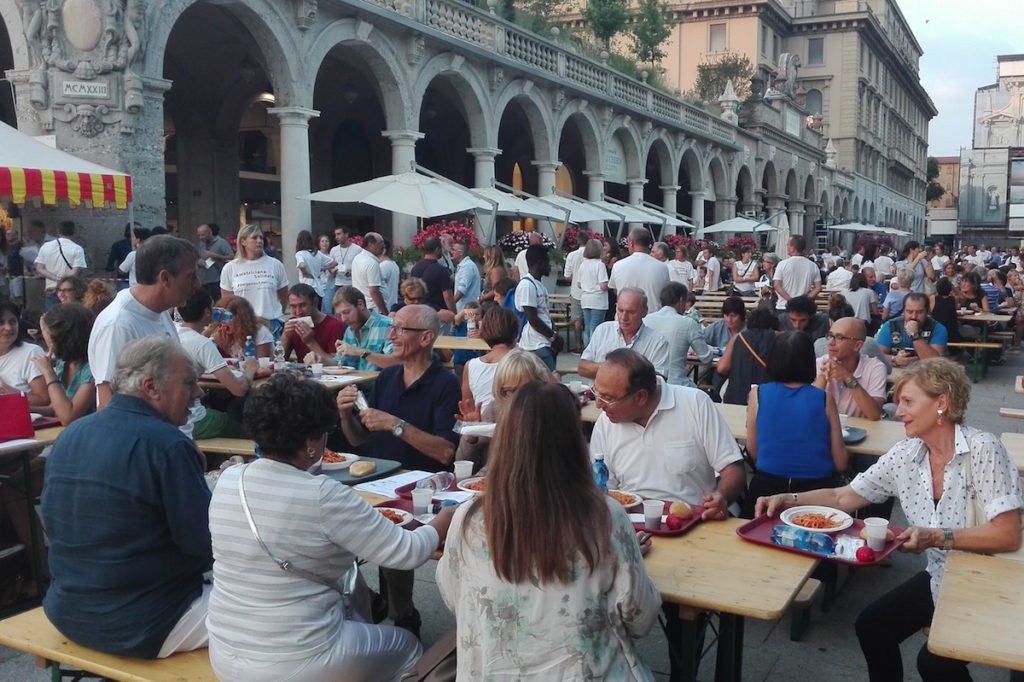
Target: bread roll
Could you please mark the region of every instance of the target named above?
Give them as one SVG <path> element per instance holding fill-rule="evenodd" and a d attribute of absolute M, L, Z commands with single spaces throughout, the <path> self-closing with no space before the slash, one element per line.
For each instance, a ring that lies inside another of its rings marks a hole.
<path fill-rule="evenodd" d="M 885 542 L 891 542 L 895 540 L 895 534 L 891 529 L 887 529 L 886 535 Z M 862 528 L 860 531 L 860 537 L 865 540 L 867 539 L 866 534 L 866 528 Z"/>
<path fill-rule="evenodd" d="M 692 518 L 692 508 L 684 502 L 680 502 L 676 501 L 671 503 L 667 514 L 677 516 L 684 520 Z"/>
<path fill-rule="evenodd" d="M 376 463 L 372 461 L 362 460 L 351 463 L 349 468 L 349 472 L 352 477 L 362 477 L 374 473 L 376 470 Z"/>

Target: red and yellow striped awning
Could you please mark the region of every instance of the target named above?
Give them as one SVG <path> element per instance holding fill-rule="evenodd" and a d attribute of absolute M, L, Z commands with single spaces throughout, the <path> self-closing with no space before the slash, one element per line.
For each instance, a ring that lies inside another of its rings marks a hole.
<path fill-rule="evenodd" d="M 23 205 L 28 197 L 41 197 L 43 204 L 52 205 L 59 200 L 65 200 L 72 206 L 79 206 L 83 202 L 96 208 L 102 208 L 112 203 L 119 209 L 125 209 L 132 200 L 132 181 L 129 175 L 90 173 L 29 168 L 0 166 L 0 197 L 9 196 L 14 204 Z"/>

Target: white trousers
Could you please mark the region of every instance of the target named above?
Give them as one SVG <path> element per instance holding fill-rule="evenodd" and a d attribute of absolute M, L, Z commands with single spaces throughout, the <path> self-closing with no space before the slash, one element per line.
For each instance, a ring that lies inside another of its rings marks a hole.
<path fill-rule="evenodd" d="M 212 585 L 204 584 L 202 593 L 182 616 L 167 637 L 157 657 L 165 658 L 176 652 L 184 652 L 206 647 L 208 643 L 208 635 L 206 625 L 209 598 L 212 590 Z"/>
<path fill-rule="evenodd" d="M 308 660 L 272 662 L 252 659 L 225 651 L 212 639 L 210 643 L 210 658 L 213 671 L 222 682 L 375 682 L 396 681 L 414 668 L 422 653 L 422 645 L 409 631 L 388 625 L 376 625 L 347 621 L 342 626 L 340 635 L 333 648 Z"/>

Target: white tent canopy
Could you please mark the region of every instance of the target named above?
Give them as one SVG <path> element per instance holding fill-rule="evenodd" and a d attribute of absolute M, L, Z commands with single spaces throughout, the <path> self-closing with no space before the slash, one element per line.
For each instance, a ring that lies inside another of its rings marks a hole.
<path fill-rule="evenodd" d="M 763 221 L 758 221 L 742 216 L 738 216 L 700 229 L 699 228 L 697 236 L 701 238 L 707 234 L 716 233 L 748 233 L 746 234 L 770 232 L 775 231 L 777 228 Z"/>
<path fill-rule="evenodd" d="M 497 203 L 497 215 L 531 217 L 536 219 L 560 221 L 566 221 L 566 210 L 538 202 L 530 203 L 528 199 L 524 199 L 512 194 L 493 187 L 481 187 L 470 189 L 473 193 Z"/>
<path fill-rule="evenodd" d="M 529 199 L 523 202 L 531 206 L 546 205 L 549 211 L 552 205 L 570 211 L 569 222 L 578 224 L 594 221 L 601 221 L 622 222 L 624 218 L 622 214 L 597 206 L 592 202 L 583 201 L 559 195 L 552 194 Z"/>
<path fill-rule="evenodd" d="M 314 193 L 303 197 L 315 201 L 342 203 L 364 203 L 389 211 L 426 218 L 476 210 L 493 211 L 494 203 L 451 181 L 428 176 L 414 171 L 379 177 L 366 181 Z"/>

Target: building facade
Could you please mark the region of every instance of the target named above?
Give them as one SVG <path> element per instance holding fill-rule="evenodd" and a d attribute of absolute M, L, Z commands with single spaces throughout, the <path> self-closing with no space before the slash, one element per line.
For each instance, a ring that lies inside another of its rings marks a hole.
<path fill-rule="evenodd" d="M 417 226 L 414 218 L 346 205 L 310 204 L 309 192 L 409 169 L 414 161 L 467 186 L 489 186 L 494 179 L 542 195 L 552 193 L 559 173 L 565 188 L 582 197 L 650 203 L 691 216 L 699 226 L 729 218 L 741 211 L 757 214 L 788 212 L 793 231 L 808 233 L 819 216 L 851 217 L 860 203 L 854 174 L 836 167 L 820 130 L 785 124 L 801 113 L 790 92 L 759 106 L 758 126 L 738 127 L 732 105 L 718 117 L 584 56 L 569 46 L 536 35 L 460 0 L 377 0 L 361 3 L 269 0 L 215 1 L 67 0 L 56 2 L 0 0 L 0 65 L 13 85 L 13 98 L 0 99 L 0 116 L 30 135 L 54 135 L 59 148 L 133 175 L 135 218 L 146 225 L 171 223 L 190 236 L 196 225 L 213 220 L 232 233 L 241 221 L 261 221 L 280 230 L 283 260 L 290 265 L 297 231 L 329 232 L 339 221 L 382 230 L 400 245 L 409 244 Z M 119 235 L 126 216 L 111 212 L 82 216 L 92 264 Z M 28 207 L 25 212 L 56 220 L 64 208 Z"/>

